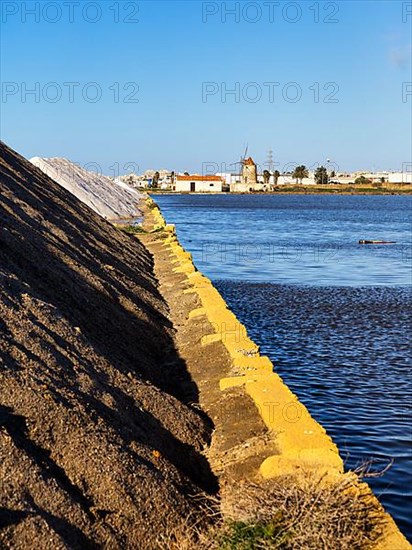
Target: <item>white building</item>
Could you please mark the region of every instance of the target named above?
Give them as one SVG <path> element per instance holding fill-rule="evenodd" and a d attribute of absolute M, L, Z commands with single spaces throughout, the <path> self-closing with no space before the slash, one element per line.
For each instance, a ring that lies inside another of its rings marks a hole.
<path fill-rule="evenodd" d="M 229 186 L 229 187 L 233 184 L 238 183 L 236 182 L 240 183 L 241 179 L 241 175 L 237 173 L 222 172 L 218 172 L 216 175 L 220 177 L 224 180 L 225 185 Z"/>
<path fill-rule="evenodd" d="M 330 177 L 330 183 L 335 183 L 344 185 L 345 184 L 353 184 L 356 177 L 355 175 L 348 173 L 342 173 L 334 176 L 335 177 Z"/>
<path fill-rule="evenodd" d="M 274 175 L 270 175 L 269 185 L 265 185 L 263 174 L 259 174 L 257 178 L 258 182 L 252 185 L 242 182 L 241 174 L 227 173 L 219 173 L 216 174 L 224 179 L 226 185 L 230 187 L 230 192 L 239 192 L 244 193 L 252 191 L 267 191 L 276 185 L 296 185 L 296 179 L 289 175 L 284 174 L 279 176 L 276 182 Z M 301 183 L 304 185 L 315 185 L 314 173 L 310 173 L 308 178 L 304 178 Z"/>
<path fill-rule="evenodd" d="M 359 171 L 351 174 L 351 181 L 354 182 L 357 178 L 362 176 L 367 179 L 374 183 L 380 183 L 403 184 L 412 184 L 412 171 L 394 172 L 386 172 L 388 171 L 373 172 Z M 338 180 L 341 180 L 340 176 Z"/>
<path fill-rule="evenodd" d="M 276 185 L 298 185 L 296 184 L 303 185 L 313 185 L 317 182 L 315 182 L 314 174 L 310 173 L 308 177 L 298 181 L 297 183 L 296 178 L 289 174 L 282 174 L 278 177 Z M 275 186 L 275 179 L 273 174 L 270 179 L 270 184 Z"/>
<path fill-rule="evenodd" d="M 221 176 L 209 175 L 204 176 L 198 175 L 176 175 L 174 181 L 173 190 L 177 192 L 184 192 L 217 193 L 221 193 L 224 180 Z"/>
<path fill-rule="evenodd" d="M 388 181 L 389 174 L 390 173 L 381 171 L 382 172 L 376 172 L 358 171 L 351 174 L 352 182 L 354 182 L 357 178 L 362 177 L 363 177 L 373 183 L 383 183 Z"/>
<path fill-rule="evenodd" d="M 397 172 L 389 173 L 388 178 L 388 182 L 391 183 L 395 183 L 412 184 L 412 172 L 408 171 L 403 171 L 405 172 Z"/>

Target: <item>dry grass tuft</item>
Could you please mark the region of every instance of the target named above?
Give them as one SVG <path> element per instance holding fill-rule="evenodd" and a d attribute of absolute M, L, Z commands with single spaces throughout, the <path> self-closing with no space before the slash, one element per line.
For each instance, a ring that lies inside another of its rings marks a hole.
<path fill-rule="evenodd" d="M 379 527 L 380 510 L 366 493 L 354 488 L 354 477 L 346 476 L 340 483 L 334 484 L 327 483 L 322 479 L 306 478 L 298 483 L 292 477 L 259 485 L 249 485 L 243 490 L 230 493 L 223 498 L 222 513 L 232 526 L 239 529 L 239 524 L 246 526 L 254 525 L 263 529 L 268 528 L 271 533 L 260 536 L 257 528 L 257 539 L 254 546 L 243 545 L 233 546 L 229 543 L 221 548 L 272 548 L 300 550 L 313 549 L 319 550 L 335 548 L 341 550 L 367 549 L 373 546 L 381 535 Z"/>
<path fill-rule="evenodd" d="M 347 476 L 340 483 L 332 485 L 318 479 L 307 479 L 298 483 L 291 477 L 258 485 L 252 484 L 230 484 L 230 488 L 223 491 L 219 517 L 217 513 L 218 501 L 212 501 L 209 507 L 210 517 L 210 525 L 206 529 L 192 524 L 190 518 L 182 525 L 165 535 L 160 547 L 166 550 L 190 550 L 195 548 L 202 550 L 303 550 L 367 550 L 373 548 L 382 534 L 382 519 L 381 510 L 365 491 L 359 490 L 355 477 Z"/>

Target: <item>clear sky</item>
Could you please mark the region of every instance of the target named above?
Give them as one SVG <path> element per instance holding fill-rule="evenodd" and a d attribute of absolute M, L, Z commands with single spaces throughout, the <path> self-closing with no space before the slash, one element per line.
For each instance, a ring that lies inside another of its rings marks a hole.
<path fill-rule="evenodd" d="M 341 170 L 376 169 L 400 170 L 403 163 L 411 162 L 411 121 L 412 99 L 411 48 L 412 2 L 384 1 L 301 2 L 125 1 L 31 1 L 19 2 L 2 0 L 1 77 L 1 138 L 25 156 L 62 156 L 92 168 L 94 162 L 110 175 L 134 169 L 163 168 L 201 172 L 207 163 L 224 170 L 239 159 L 247 143 L 254 159 L 263 165 L 270 148 L 279 169 L 292 162 L 312 167 L 330 158 Z"/>

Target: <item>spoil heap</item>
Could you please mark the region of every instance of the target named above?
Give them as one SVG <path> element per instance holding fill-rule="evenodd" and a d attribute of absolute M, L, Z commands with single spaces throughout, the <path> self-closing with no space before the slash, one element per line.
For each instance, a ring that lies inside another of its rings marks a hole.
<path fill-rule="evenodd" d="M 192 496 L 203 491 L 214 492 L 217 484 L 201 451 L 210 439 L 211 422 L 188 404 L 198 401 L 196 389 L 176 351 L 166 305 L 158 291 L 151 256 L 138 240 L 117 230 L 34 166 L 0 142 L 0 485 L 0 546 L 18 548 L 85 548 L 96 545 L 120 548 L 156 548 L 159 534 L 191 514 L 196 520 L 196 509 L 203 516 Z"/>

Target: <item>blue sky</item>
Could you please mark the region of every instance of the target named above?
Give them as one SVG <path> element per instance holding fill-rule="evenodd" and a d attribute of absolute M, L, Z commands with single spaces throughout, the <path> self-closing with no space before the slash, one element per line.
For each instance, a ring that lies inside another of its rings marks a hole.
<path fill-rule="evenodd" d="M 411 47 L 412 9 L 411 2 L 384 1 L 302 2 L 203 2 L 199 1 L 88 2 L 40 1 L 10 2 L 2 0 L 2 50 L 1 138 L 25 156 L 63 156 L 83 165 L 99 165 L 107 175 L 127 172 L 130 167 L 202 171 L 206 163 L 224 169 L 239 158 L 248 142 L 249 153 L 262 165 L 270 148 L 279 169 L 290 163 L 303 163 L 311 167 L 330 159 L 342 170 L 369 169 L 402 169 L 402 163 L 411 162 L 411 119 L 412 95 L 401 96 L 411 89 Z"/>

